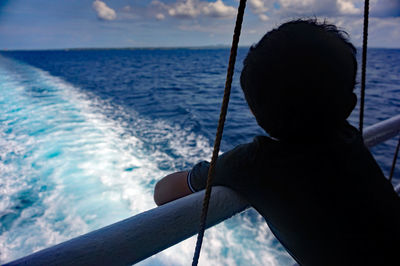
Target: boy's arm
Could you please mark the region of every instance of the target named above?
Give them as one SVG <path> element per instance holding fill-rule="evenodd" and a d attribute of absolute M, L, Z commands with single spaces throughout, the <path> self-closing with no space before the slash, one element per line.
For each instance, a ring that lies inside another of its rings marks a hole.
<path fill-rule="evenodd" d="M 181 172 L 177 172 L 166 176 L 156 183 L 154 191 L 154 200 L 157 205 L 158 206 L 162 205 L 166 203 L 193 193 L 189 187 L 187 179 L 188 173 L 186 170 Z"/>
<path fill-rule="evenodd" d="M 252 143 L 239 145 L 234 149 L 225 153 L 219 157 L 216 165 L 215 174 L 213 181 L 213 185 L 220 185 L 238 189 L 239 190 L 245 186 L 249 186 L 246 177 L 248 175 L 250 170 L 254 168 L 255 162 L 261 141 L 267 141 L 265 140 L 260 140 L 267 137 L 256 137 Z M 188 195 L 196 191 L 200 191 L 206 187 L 207 179 L 210 162 L 202 161 L 193 166 L 188 177 L 188 171 L 178 172 L 168 175 L 157 182 L 154 192 L 154 201 L 159 206 L 174 200 Z"/>

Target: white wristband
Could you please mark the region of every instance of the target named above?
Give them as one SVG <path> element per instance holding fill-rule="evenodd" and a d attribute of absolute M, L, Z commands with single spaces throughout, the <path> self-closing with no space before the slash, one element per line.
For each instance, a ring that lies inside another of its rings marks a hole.
<path fill-rule="evenodd" d="M 191 182 L 191 171 L 189 171 L 187 177 L 187 183 L 189 188 L 193 193 L 197 191 L 192 187 Z"/>

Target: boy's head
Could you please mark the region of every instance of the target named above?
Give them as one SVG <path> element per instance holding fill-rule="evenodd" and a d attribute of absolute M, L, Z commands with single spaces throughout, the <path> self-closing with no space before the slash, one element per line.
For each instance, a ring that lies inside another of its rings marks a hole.
<path fill-rule="evenodd" d="M 338 30 L 335 26 L 324 23 L 319 23 L 315 20 L 296 20 L 284 24 L 268 33 L 255 45 L 250 50 L 245 60 L 241 78 L 241 85 L 248 103 L 260 126 L 270 135 L 279 139 L 292 139 L 300 137 L 313 137 L 333 129 L 344 122 L 353 109 L 356 103 L 356 97 L 353 91 L 355 84 L 357 65 L 355 57 L 356 49 L 348 40 L 345 32 Z"/>

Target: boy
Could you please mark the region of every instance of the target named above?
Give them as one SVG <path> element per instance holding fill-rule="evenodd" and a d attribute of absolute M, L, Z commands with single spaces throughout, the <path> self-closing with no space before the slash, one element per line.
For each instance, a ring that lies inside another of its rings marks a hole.
<path fill-rule="evenodd" d="M 265 219 L 273 233 L 300 265 L 400 265 L 394 259 L 400 243 L 400 199 L 363 143 L 361 134 L 345 121 L 357 103 L 354 90 L 357 67 L 354 46 L 348 41 L 346 33 L 338 30 L 335 26 L 313 20 L 296 20 L 284 24 L 266 34 L 248 53 L 241 76 L 241 86 L 248 104 L 258 123 L 271 137 L 257 136 L 252 143 L 241 145 L 218 158 L 213 185 L 222 185 L 232 188 L 248 201 Z M 205 188 L 209 163 L 201 161 L 189 172 L 179 172 L 168 176 L 158 182 L 155 189 L 155 201 L 159 205 Z"/>

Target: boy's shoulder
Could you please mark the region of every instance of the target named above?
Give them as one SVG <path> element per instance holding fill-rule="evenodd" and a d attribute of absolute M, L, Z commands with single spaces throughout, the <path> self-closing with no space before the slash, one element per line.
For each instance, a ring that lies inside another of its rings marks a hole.
<path fill-rule="evenodd" d="M 329 132 L 325 132 L 321 129 L 321 134 L 309 138 L 302 136 L 296 139 L 295 137 L 292 141 L 283 141 L 267 136 L 261 135 L 254 137 L 253 142 L 244 145 L 251 147 L 251 151 L 262 151 L 261 155 L 269 154 L 273 155 L 282 153 L 287 156 L 287 153 L 298 154 L 305 154 L 325 151 L 328 152 L 332 149 L 337 151 L 357 148 L 366 149 L 363 143 L 363 138 L 358 130 L 347 122 L 343 126 Z"/>

